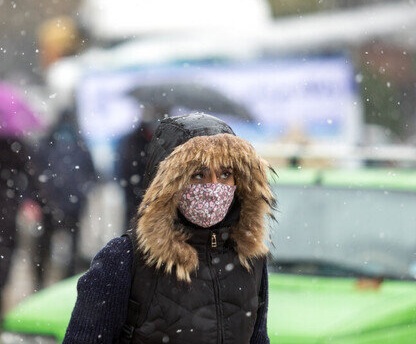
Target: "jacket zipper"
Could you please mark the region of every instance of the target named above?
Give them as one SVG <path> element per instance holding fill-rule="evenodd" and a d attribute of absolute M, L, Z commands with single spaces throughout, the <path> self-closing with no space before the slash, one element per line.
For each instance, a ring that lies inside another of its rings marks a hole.
<path fill-rule="evenodd" d="M 220 300 L 220 291 L 218 274 L 216 273 L 215 269 L 212 265 L 213 253 L 217 247 L 217 238 L 215 233 L 211 232 L 211 240 L 210 242 L 211 250 L 207 250 L 208 260 L 208 265 L 211 273 L 213 284 L 216 309 L 218 324 L 218 343 L 223 344 L 224 339 L 223 338 L 223 315 L 222 306 Z"/>
<path fill-rule="evenodd" d="M 211 233 L 211 248 L 216 248 L 217 246 L 217 240 L 216 235 L 215 233 Z"/>

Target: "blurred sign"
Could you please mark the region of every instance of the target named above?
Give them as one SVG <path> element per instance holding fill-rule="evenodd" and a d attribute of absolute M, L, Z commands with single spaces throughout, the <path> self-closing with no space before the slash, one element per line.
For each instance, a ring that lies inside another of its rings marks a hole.
<path fill-rule="evenodd" d="M 84 134 L 91 140 L 116 139 L 132 130 L 142 119 L 144 108 L 151 106 L 168 108 L 169 115 L 176 115 L 196 110 L 201 110 L 224 118 L 235 130 L 237 134 L 255 143 L 267 144 L 290 139 L 291 136 L 302 136 L 304 140 L 322 143 L 355 145 L 359 140 L 362 124 L 362 116 L 352 63 L 344 56 L 331 56 L 302 59 L 266 59 L 246 61 L 238 61 L 183 63 L 142 68 L 113 70 L 88 74 L 83 78 L 78 91 L 78 101 L 80 121 Z M 179 99 L 179 89 L 186 86 L 190 89 L 200 89 L 199 94 L 187 91 L 188 98 L 201 97 L 201 93 L 209 94 L 217 93 L 211 99 L 197 100 L 193 103 L 189 100 Z M 211 101 L 212 106 L 207 108 L 206 101 Z M 153 88 L 153 93 L 149 93 L 149 88 Z M 167 99 L 172 102 L 167 105 Z"/>

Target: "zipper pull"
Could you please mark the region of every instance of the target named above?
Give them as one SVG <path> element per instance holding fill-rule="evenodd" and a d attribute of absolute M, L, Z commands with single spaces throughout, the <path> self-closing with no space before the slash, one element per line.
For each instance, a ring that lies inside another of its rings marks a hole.
<path fill-rule="evenodd" d="M 217 238 L 215 233 L 212 233 L 211 236 L 211 246 L 212 248 L 216 248 L 217 246 Z"/>

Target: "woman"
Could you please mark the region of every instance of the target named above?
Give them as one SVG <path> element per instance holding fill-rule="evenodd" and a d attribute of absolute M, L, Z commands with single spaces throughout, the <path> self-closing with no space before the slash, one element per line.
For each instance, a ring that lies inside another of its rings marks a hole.
<path fill-rule="evenodd" d="M 265 215 L 269 213 L 275 202 L 267 181 L 267 165 L 255 152 L 251 145 L 236 136 L 227 124 L 214 117 L 204 114 L 192 114 L 163 120 L 156 131 L 148 148 L 146 172 L 144 178 L 145 191 L 138 213 L 137 226 L 125 236 L 111 240 L 95 257 L 89 271 L 78 281 L 78 297 L 65 338 L 65 343 L 269 343 L 266 326 L 268 293 L 265 236 Z"/>

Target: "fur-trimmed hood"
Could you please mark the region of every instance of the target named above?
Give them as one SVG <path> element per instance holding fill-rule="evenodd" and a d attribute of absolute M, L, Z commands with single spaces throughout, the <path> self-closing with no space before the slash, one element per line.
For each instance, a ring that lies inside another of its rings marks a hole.
<path fill-rule="evenodd" d="M 250 259 L 265 256 L 269 250 L 265 244 L 266 234 L 265 215 L 271 215 L 271 209 L 275 206 L 275 201 L 268 183 L 268 164 L 259 156 L 248 142 L 236 136 L 227 129 L 207 136 L 203 134 L 186 139 L 184 143 L 180 144 L 158 164 L 158 168 L 145 193 L 138 214 L 137 230 L 138 245 L 145 255 L 147 264 L 171 274 L 173 267 L 178 280 L 190 281 L 190 274 L 198 268 L 198 255 L 195 249 L 187 241 L 191 234 L 183 229 L 177 220 L 177 208 L 180 192 L 189 182 L 192 174 L 203 166 L 224 167 L 232 167 L 237 186 L 236 195 L 242 205 L 238 222 L 231 229 L 230 236 L 233 241 L 241 263 L 248 269 L 250 268 Z"/>

